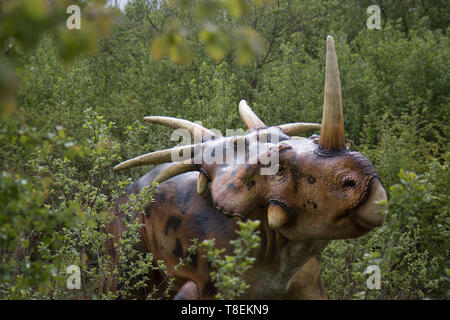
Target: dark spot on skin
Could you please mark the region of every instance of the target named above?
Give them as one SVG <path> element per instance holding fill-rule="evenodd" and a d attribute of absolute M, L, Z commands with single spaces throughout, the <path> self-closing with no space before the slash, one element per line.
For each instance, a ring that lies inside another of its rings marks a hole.
<path fill-rule="evenodd" d="M 254 187 L 255 183 L 255 182 L 254 180 L 252 180 L 248 182 L 247 183 L 246 185 L 248 190 L 249 191 Z"/>
<path fill-rule="evenodd" d="M 314 177 L 310 176 L 308 176 L 308 180 L 307 178 L 309 184 L 313 184 L 317 181 L 316 180 Z"/>
<path fill-rule="evenodd" d="M 223 234 L 229 223 L 226 217 L 211 206 L 213 205 L 211 203 L 210 206 L 197 209 L 197 211 L 193 213 L 191 220 L 188 223 L 193 232 L 199 240 L 209 234 Z"/>
<path fill-rule="evenodd" d="M 294 184 L 294 192 L 297 193 L 298 191 L 298 186 L 299 184 L 295 182 L 298 181 L 299 174 L 298 174 L 297 170 L 293 169 L 295 170 L 291 170 L 291 173 L 293 181 L 295 181 Z"/>
<path fill-rule="evenodd" d="M 308 206 L 313 206 L 315 210 L 316 208 L 317 210 L 317 204 L 313 201 L 309 199 L 307 201 Z M 305 205 L 304 206 L 305 208 Z"/>
<path fill-rule="evenodd" d="M 227 186 L 227 190 L 232 191 L 236 189 L 236 186 L 232 183 Z"/>
<path fill-rule="evenodd" d="M 170 228 L 173 228 L 175 232 L 180 225 L 181 223 L 182 222 L 180 218 L 174 216 L 170 216 L 167 221 L 166 223 L 165 230 L 165 234 L 167 235 Z"/>
<path fill-rule="evenodd" d="M 193 222 L 192 225 L 195 233 L 199 235 L 200 237 L 204 237 L 206 235 L 208 228 L 209 219 L 208 214 L 208 208 L 205 208 L 205 209 L 199 212 L 194 214 L 193 218 Z"/>
<path fill-rule="evenodd" d="M 184 185 L 185 186 L 176 188 L 175 199 L 176 199 L 176 203 L 182 207 L 186 207 L 196 193 L 196 184 L 189 184 L 188 186 Z"/>
<path fill-rule="evenodd" d="M 209 296 L 214 295 L 217 293 L 217 288 L 215 288 L 214 284 L 210 279 L 203 289 L 202 294 L 205 295 Z"/>
<path fill-rule="evenodd" d="M 164 202 L 166 198 L 166 194 L 163 192 L 159 192 L 156 196 L 157 201 L 160 202 Z"/>
<path fill-rule="evenodd" d="M 292 178 L 294 188 L 294 192 L 297 193 L 298 191 L 298 189 L 299 183 L 297 183 L 299 180 L 300 174 L 298 166 L 295 162 L 291 161 L 286 161 L 286 164 L 288 167 L 289 172 Z"/>
<path fill-rule="evenodd" d="M 183 258 L 183 248 L 180 240 L 177 237 L 176 241 L 176 245 L 174 251 L 173 249 L 173 254 L 178 257 L 181 258 Z"/>
<path fill-rule="evenodd" d="M 150 218 L 150 212 L 151 206 L 149 205 L 147 205 L 144 210 L 146 218 Z"/>

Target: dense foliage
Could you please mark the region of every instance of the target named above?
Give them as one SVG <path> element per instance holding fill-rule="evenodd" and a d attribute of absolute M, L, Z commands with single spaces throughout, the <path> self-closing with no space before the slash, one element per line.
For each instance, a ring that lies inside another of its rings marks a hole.
<path fill-rule="evenodd" d="M 237 111 L 238 100 L 245 99 L 268 126 L 297 121 L 320 122 L 322 111 L 326 36 L 331 33 L 335 39 L 342 83 L 346 139 L 373 162 L 384 182 L 390 202 L 388 217 L 384 226 L 359 239 L 333 241 L 322 255 L 322 278 L 327 294 L 335 299 L 448 299 L 450 294 L 449 238 L 450 234 L 449 183 L 450 76 L 449 1 L 325 0 L 287 1 L 226 1 L 235 4 L 225 8 L 215 6 L 219 1 L 196 1 L 186 7 L 185 1 L 168 1 L 130 0 L 106 37 L 93 36 L 98 42 L 95 50 L 87 34 L 73 40 L 67 32 L 51 32 L 59 16 L 31 16 L 27 6 L 17 8 L 17 15 L 3 20 L 3 1 L 0 5 L 0 171 L 0 298 L 72 298 L 78 296 L 109 298 L 128 295 L 134 290 L 145 290 L 148 298 L 164 298 L 170 294 L 171 282 L 168 276 L 160 288 L 146 288 L 144 270 L 155 268 L 167 273 L 164 263 L 135 251 L 138 225 L 131 223 L 120 247 L 127 269 L 115 270 L 101 246 L 106 235 L 100 231 L 109 218 L 108 210 L 127 185 L 150 168 L 140 168 L 121 173 L 112 172 L 112 165 L 137 155 L 171 146 L 170 129 L 144 125 L 142 118 L 147 115 L 161 115 L 185 118 L 219 130 L 244 128 Z M 71 264 L 81 265 L 83 284 L 80 291 L 66 289 L 66 267 Z M 379 265 L 382 275 L 381 290 L 367 290 L 365 269 L 370 265 Z M 366 27 L 367 7 L 374 3 L 380 5 L 382 28 L 371 30 Z M 152 199 L 152 190 L 146 190 L 122 209 L 130 213 Z M 121 285 L 118 292 L 102 294 L 102 284 L 113 275 L 120 275 Z M 28 27 L 12 28 L 15 21 L 30 23 Z M 216 256 L 216 265 L 224 269 L 226 261 Z M 24 49 L 31 38 L 41 40 Z M 84 32 L 90 35 L 97 25 L 93 24 Z M 76 1 L 84 8 L 93 1 Z M 225 287 L 232 285 L 216 274 Z M 231 259 L 243 260 L 241 252 Z M 250 231 L 241 241 L 253 238 Z M 29 7 L 34 0 L 24 0 Z M 237 278 L 235 284 L 246 286 Z"/>

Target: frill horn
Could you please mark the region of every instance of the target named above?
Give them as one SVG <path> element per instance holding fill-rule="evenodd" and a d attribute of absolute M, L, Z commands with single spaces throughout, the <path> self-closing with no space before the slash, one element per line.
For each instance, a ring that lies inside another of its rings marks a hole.
<path fill-rule="evenodd" d="M 192 158 L 181 162 L 175 163 L 171 165 L 160 173 L 152 182 L 161 183 L 171 178 L 180 174 L 192 171 L 197 171 L 199 167 L 199 165 L 194 164 Z"/>
<path fill-rule="evenodd" d="M 196 123 L 191 122 L 187 120 L 169 117 L 159 116 L 149 116 L 144 118 L 144 121 L 152 123 L 157 124 L 163 125 L 174 129 L 178 129 L 180 128 L 188 130 L 194 137 L 198 142 L 204 138 L 212 137 L 216 137 L 217 134 L 210 130 Z"/>
<path fill-rule="evenodd" d="M 242 119 L 248 129 L 261 128 L 265 128 L 266 126 L 256 115 L 250 108 L 245 100 L 241 100 L 239 104 L 239 112 Z"/>
<path fill-rule="evenodd" d="M 326 54 L 326 73 L 325 78 L 324 101 L 321 131 L 319 145 L 321 148 L 329 151 L 341 149 L 345 144 L 344 131 L 344 123 L 341 90 L 341 84 L 339 74 L 338 64 L 335 49 L 333 37 L 329 36 L 327 37 Z"/>
<path fill-rule="evenodd" d="M 315 130 L 319 130 L 321 127 L 321 125 L 316 123 L 287 123 L 289 124 L 285 124 L 278 126 L 285 134 L 289 136 L 293 136 Z"/>
<path fill-rule="evenodd" d="M 159 151 L 148 153 L 129 160 L 123 162 L 117 165 L 113 168 L 115 171 L 134 167 L 147 165 L 154 164 L 159 164 L 167 162 L 172 162 L 172 154 L 178 154 L 183 151 L 183 157 L 186 153 L 189 153 L 189 157 L 194 152 L 195 145 L 188 145 L 186 146 L 181 146 Z"/>

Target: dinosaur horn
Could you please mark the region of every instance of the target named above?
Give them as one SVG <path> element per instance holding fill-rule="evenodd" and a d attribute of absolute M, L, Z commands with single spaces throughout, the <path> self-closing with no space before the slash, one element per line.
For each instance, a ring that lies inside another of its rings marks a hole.
<path fill-rule="evenodd" d="M 183 119 L 179 119 L 170 117 L 155 116 L 144 117 L 144 121 L 157 124 L 163 125 L 171 128 L 176 129 L 180 128 L 185 129 L 192 133 L 195 139 L 201 140 L 205 137 L 216 137 L 217 135 L 212 131 L 200 125 Z"/>
<path fill-rule="evenodd" d="M 326 65 L 325 85 L 324 96 L 324 102 L 321 132 L 319 146 L 326 150 L 337 150 L 343 147 L 345 143 L 344 132 L 344 122 L 342 102 L 341 91 L 341 84 L 339 74 L 338 64 L 335 49 L 333 37 L 329 36 L 327 38 Z"/>
<path fill-rule="evenodd" d="M 268 221 L 269 225 L 272 229 L 276 229 L 281 227 L 286 224 L 287 221 L 289 217 L 287 213 L 280 205 L 276 204 L 270 204 L 268 208 Z"/>
<path fill-rule="evenodd" d="M 239 112 L 242 119 L 248 129 L 259 128 L 263 128 L 267 127 L 265 125 L 256 115 L 250 108 L 246 102 L 245 100 L 241 100 L 239 104 Z"/>
<path fill-rule="evenodd" d="M 203 194 L 207 186 L 208 182 L 208 178 L 204 173 L 200 171 L 199 174 L 199 176 L 197 182 L 197 193 L 199 194 Z"/>
<path fill-rule="evenodd" d="M 311 123 L 287 123 L 289 124 L 285 124 L 278 126 L 285 134 L 289 136 L 293 136 L 310 131 L 317 130 L 321 128 L 321 124 Z"/>
<path fill-rule="evenodd" d="M 187 160 L 180 162 L 175 163 L 170 166 L 166 169 L 161 172 L 152 182 L 161 183 L 173 177 L 183 173 L 192 171 L 196 171 L 199 169 L 199 165 L 193 163 L 193 159 L 187 159 Z"/>
<path fill-rule="evenodd" d="M 133 167 L 146 165 L 153 164 L 158 164 L 168 162 L 172 162 L 172 154 L 178 154 L 182 151 L 184 156 L 188 151 L 190 155 L 193 152 L 195 145 L 188 145 L 186 146 L 181 146 L 159 151 L 148 153 L 129 160 L 123 162 L 117 165 L 112 169 L 116 170 L 120 170 Z"/>

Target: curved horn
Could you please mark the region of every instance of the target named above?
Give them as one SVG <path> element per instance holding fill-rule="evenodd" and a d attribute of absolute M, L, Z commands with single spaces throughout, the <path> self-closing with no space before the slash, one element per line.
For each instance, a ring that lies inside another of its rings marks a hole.
<path fill-rule="evenodd" d="M 293 136 L 310 131 L 317 130 L 321 128 L 321 124 L 311 123 L 287 123 L 289 124 L 285 124 L 278 126 L 285 134 L 289 136 Z"/>
<path fill-rule="evenodd" d="M 189 159 L 184 161 L 176 163 L 173 164 L 166 169 L 161 172 L 152 182 L 161 183 L 177 175 L 187 172 L 193 171 L 197 171 L 199 166 L 195 164 L 194 164 L 192 159 Z"/>
<path fill-rule="evenodd" d="M 199 194 L 203 194 L 205 190 L 208 183 L 208 179 L 206 175 L 202 172 L 200 170 L 197 182 L 197 193 Z"/>
<path fill-rule="evenodd" d="M 329 150 L 337 150 L 343 147 L 345 143 L 344 132 L 344 122 L 341 92 L 341 84 L 339 74 L 338 64 L 335 49 L 333 37 L 329 36 L 327 37 L 326 62 L 326 71 L 325 80 L 324 101 L 322 122 L 319 146 L 324 149 Z"/>
<path fill-rule="evenodd" d="M 245 100 L 241 100 L 239 104 L 239 112 L 242 119 L 248 129 L 259 128 L 263 127 L 263 128 L 267 127 L 265 125 L 256 115 L 250 108 L 247 104 Z"/>
<path fill-rule="evenodd" d="M 129 160 L 123 162 L 117 165 L 112 169 L 116 170 L 120 170 L 133 167 L 146 165 L 153 164 L 158 164 L 172 161 L 172 154 L 179 154 L 180 151 L 183 151 L 183 156 L 187 152 L 192 153 L 194 149 L 195 145 L 189 145 L 185 146 L 181 146 L 169 149 L 148 153 Z"/>
<path fill-rule="evenodd" d="M 170 117 L 158 116 L 149 116 L 144 118 L 144 121 L 148 122 L 163 125 L 175 129 L 182 128 L 187 130 L 193 134 L 194 138 L 200 140 L 204 137 L 216 137 L 217 135 L 212 131 L 198 124 L 191 122 L 187 120 Z"/>

